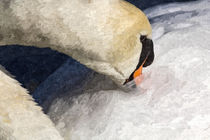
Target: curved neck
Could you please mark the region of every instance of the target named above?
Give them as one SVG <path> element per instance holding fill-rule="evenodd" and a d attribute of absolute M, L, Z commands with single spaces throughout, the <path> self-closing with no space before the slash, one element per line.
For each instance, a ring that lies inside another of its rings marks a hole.
<path fill-rule="evenodd" d="M 17 44 L 19 45 L 30 46 L 47 47 L 52 44 L 50 44 L 48 39 L 41 34 L 40 33 L 32 24 L 29 31 L 24 29 L 23 28 L 21 25 L 22 24 L 17 15 L 14 14 L 12 7 L 11 9 L 11 4 L 15 2 L 15 0 L 1 0 L 0 3 L 0 46 L 7 45 L 12 45 Z"/>

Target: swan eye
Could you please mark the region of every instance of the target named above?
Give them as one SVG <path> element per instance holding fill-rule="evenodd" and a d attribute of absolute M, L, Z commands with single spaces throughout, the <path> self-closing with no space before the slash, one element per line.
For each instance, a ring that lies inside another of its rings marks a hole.
<path fill-rule="evenodd" d="M 140 39 L 141 43 L 145 41 L 144 40 L 148 37 L 144 36 L 141 36 Z"/>

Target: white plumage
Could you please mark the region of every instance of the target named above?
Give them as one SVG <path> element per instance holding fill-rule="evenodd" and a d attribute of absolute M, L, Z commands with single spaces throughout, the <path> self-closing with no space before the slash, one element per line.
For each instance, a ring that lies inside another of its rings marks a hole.
<path fill-rule="evenodd" d="M 55 0 L 0 0 L 0 45 L 9 45 L 16 44 L 28 46 L 48 47 L 64 53 L 72 57 L 88 67 L 100 73 L 107 75 L 119 85 L 124 83 L 125 81 L 135 69 L 138 63 L 142 47 L 139 39 L 141 35 L 145 35 L 151 38 L 151 28 L 147 17 L 138 9 L 125 1 L 119 0 L 63 0 L 59 1 Z M 36 105 L 25 89 L 21 87 L 19 83 L 0 70 L 0 139 L 35 140 L 57 140 L 61 139 L 50 120 L 42 113 L 41 108 Z"/>

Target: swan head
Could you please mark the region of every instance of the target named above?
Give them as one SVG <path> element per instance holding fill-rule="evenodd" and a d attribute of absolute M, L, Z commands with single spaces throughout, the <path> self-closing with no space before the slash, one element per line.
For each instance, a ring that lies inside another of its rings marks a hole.
<path fill-rule="evenodd" d="M 148 19 L 144 13 L 140 10 L 134 6 L 129 3 L 124 1 L 120 1 L 119 4 L 115 5 L 114 9 L 118 9 L 118 12 L 113 12 L 108 21 L 109 28 L 112 29 L 112 39 L 110 42 L 110 47 L 107 54 L 107 59 L 110 64 L 110 69 L 106 69 L 111 71 L 109 76 L 119 85 L 125 84 L 130 81 L 131 81 L 135 78 L 134 75 L 135 71 L 137 71 L 141 65 L 145 67 L 150 65 L 153 62 L 154 58 L 153 43 L 151 37 L 152 31 L 151 26 Z M 106 72 L 109 73 L 109 71 Z"/>
<path fill-rule="evenodd" d="M 141 10 L 136 7 L 125 1 L 120 0 L 106 1 L 108 6 L 101 7 L 93 6 L 98 2 L 102 5 L 103 0 L 99 1 L 96 0 L 89 3 L 89 7 L 93 7 L 94 10 L 91 13 L 94 16 L 84 16 L 84 14 L 81 14 L 84 20 L 87 19 L 86 26 L 84 29 L 79 28 L 79 30 L 82 30 L 83 34 L 78 31 L 76 32 L 79 37 L 81 42 L 80 44 L 81 48 L 77 52 L 73 51 L 70 52 L 74 52 L 70 55 L 77 60 L 84 64 L 88 67 L 98 72 L 108 76 L 118 85 L 122 85 L 128 82 L 133 80 L 135 71 L 139 69 L 145 59 L 144 67 L 150 65 L 154 58 L 153 45 L 151 37 L 152 31 L 151 26 L 147 17 Z M 90 13 L 91 8 L 89 8 L 87 13 Z"/>

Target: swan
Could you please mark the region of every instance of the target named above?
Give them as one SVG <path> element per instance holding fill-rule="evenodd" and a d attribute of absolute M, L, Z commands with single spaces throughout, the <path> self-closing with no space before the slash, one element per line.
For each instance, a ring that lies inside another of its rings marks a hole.
<path fill-rule="evenodd" d="M 63 140 L 63 139 L 55 128 L 54 124 L 51 121 L 48 117 L 48 116 L 43 113 L 41 107 L 37 106 L 30 95 L 28 94 L 27 90 L 20 86 L 20 83 L 13 79 L 9 73 L 1 66 L 0 67 L 0 122 L 0 140 L 48 140 L 46 139 L 53 140 Z"/>
<path fill-rule="evenodd" d="M 140 38 L 147 39 L 145 44 L 149 46 L 151 52 L 149 56 L 148 63 L 153 62 L 154 54 L 152 51 L 153 44 L 151 42 L 151 36 L 152 30 L 149 21 L 144 13 L 134 6 L 123 0 L 63 0 L 58 2 L 55 0 L 4 0 L 0 2 L 0 19 L 4 19 L 0 23 L 0 45 L 12 45 L 16 44 L 26 46 L 48 47 L 68 55 L 95 71 L 108 76 L 119 85 L 122 85 L 136 69 L 139 63 L 140 55 L 142 51 L 142 43 Z"/>
<path fill-rule="evenodd" d="M 95 71 L 108 76 L 118 85 L 122 85 L 132 80 L 137 72 L 138 76 L 140 66 L 147 66 L 151 64 L 154 58 L 153 45 L 151 37 L 152 31 L 149 21 L 144 13 L 134 6 L 123 0 L 62 0 L 58 2 L 57 0 L 0 0 L 0 46 L 7 45 L 37 46 L 41 48 L 48 47 L 68 55 Z M 0 82 L 0 138 L 5 139 L 32 140 L 47 139 L 58 140 L 62 139 L 53 126 L 52 122 L 42 113 L 41 108 L 36 105 L 26 90 L 20 86 L 20 84 L 5 73 L 1 67 L 0 73 L 1 77 Z"/>

